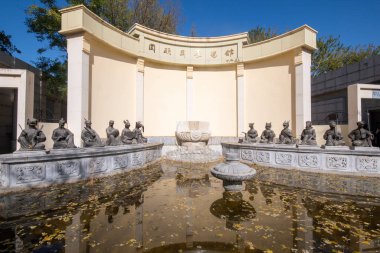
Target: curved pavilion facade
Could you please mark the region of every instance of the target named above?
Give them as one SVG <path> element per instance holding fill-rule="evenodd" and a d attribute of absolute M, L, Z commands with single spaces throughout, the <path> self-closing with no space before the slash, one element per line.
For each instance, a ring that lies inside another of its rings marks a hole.
<path fill-rule="evenodd" d="M 310 76 L 311 52 L 316 49 L 316 31 L 306 25 L 263 42 L 248 44 L 248 33 L 243 33 L 217 37 L 188 37 L 162 33 L 136 24 L 127 32 L 120 31 L 97 16 L 85 7 L 81 5 L 61 10 L 62 16 L 62 28 L 60 32 L 67 37 L 68 67 L 68 126 L 74 133 L 77 145 L 80 145 L 80 134 L 85 118 L 91 119 L 94 127 L 103 137 L 109 120 L 115 120 L 115 127 L 121 129 L 123 120 L 128 119 L 133 125 L 133 121 L 143 121 L 145 125 L 145 136 L 174 136 L 177 122 L 189 120 L 209 121 L 212 136 L 239 136 L 241 132 L 247 130 L 248 122 L 254 122 L 257 130 L 261 133 L 266 122 L 272 122 L 273 129 L 277 133 L 281 130 L 283 121 L 290 120 L 294 134 L 300 135 L 306 120 L 311 120 Z"/>

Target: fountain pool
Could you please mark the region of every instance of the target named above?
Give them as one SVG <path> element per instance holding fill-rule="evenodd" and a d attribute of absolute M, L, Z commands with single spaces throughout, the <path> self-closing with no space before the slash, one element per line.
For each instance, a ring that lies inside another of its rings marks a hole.
<path fill-rule="evenodd" d="M 246 181 L 241 192 L 225 192 L 221 180 L 212 177 L 209 172 L 216 164 L 201 164 L 160 161 L 152 164 L 145 168 L 103 178 L 93 178 L 86 181 L 8 194 L 0 196 L 0 252 L 214 252 L 376 252 L 380 250 L 380 197 L 369 190 L 368 184 L 378 184 L 376 177 L 370 181 L 366 178 L 350 178 L 351 185 L 362 186 L 361 192 L 355 191 L 355 197 L 347 186 L 347 180 L 340 176 L 329 175 L 330 181 L 323 180 L 319 182 L 325 191 L 316 191 L 304 181 L 302 186 L 300 173 L 306 177 L 310 175 L 305 172 L 283 174 L 276 170 L 256 166 L 257 174 L 253 180 Z M 318 184 L 319 177 L 313 176 L 313 184 Z M 278 177 L 282 178 L 280 182 L 273 181 Z M 340 187 L 339 182 L 347 187 Z M 281 174 L 276 177 L 276 171 Z"/>

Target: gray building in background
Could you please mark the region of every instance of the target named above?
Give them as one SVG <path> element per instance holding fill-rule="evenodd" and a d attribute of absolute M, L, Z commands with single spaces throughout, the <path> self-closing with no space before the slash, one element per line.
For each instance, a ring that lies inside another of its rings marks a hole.
<path fill-rule="evenodd" d="M 326 125 L 329 120 L 337 120 L 339 124 L 348 124 L 348 101 L 347 86 L 358 83 L 369 84 L 378 84 L 380 90 L 380 54 L 363 60 L 360 62 L 345 66 L 337 70 L 329 72 L 315 78 L 312 78 L 311 85 L 311 103 L 312 121 L 314 125 Z M 380 99 L 362 99 L 362 112 L 367 112 L 362 114 L 362 119 L 370 126 L 370 130 L 375 131 L 377 127 L 380 127 Z"/>
<path fill-rule="evenodd" d="M 46 93 L 46 85 L 41 79 L 41 75 L 40 70 L 29 64 L 17 58 L 0 51 L 0 68 L 23 69 L 27 70 L 34 73 L 34 112 L 33 116 L 40 121 L 47 122 L 57 122 L 62 117 L 66 118 L 67 111 L 66 101 L 59 101 L 53 98 L 48 97 Z M 0 93 L 2 92 L 0 89 Z"/>
<path fill-rule="evenodd" d="M 34 73 L 34 117 L 38 119 L 45 118 L 46 113 L 47 112 L 43 110 L 46 109 L 46 101 L 45 88 L 40 80 L 40 70 L 23 61 L 19 59 L 9 55 L 1 51 L 0 52 L 0 68 L 20 69 L 24 69 Z M 0 89 L 0 95 L 3 95 L 4 92 L 8 92 L 4 89 Z"/>
<path fill-rule="evenodd" d="M 0 51 L 0 69 L 17 69 L 28 70 L 34 74 L 34 100 L 33 117 L 43 122 L 57 122 L 62 117 L 66 118 L 66 109 L 67 111 L 66 101 L 58 100 L 50 98 L 46 95 L 46 84 L 41 81 L 41 77 L 40 70 L 21 60 Z M 17 137 L 16 135 L 18 126 L 17 125 L 17 93 L 17 89 L 13 88 L 0 88 L 0 153 L 9 153 L 15 150 L 15 145 L 14 141 Z"/>

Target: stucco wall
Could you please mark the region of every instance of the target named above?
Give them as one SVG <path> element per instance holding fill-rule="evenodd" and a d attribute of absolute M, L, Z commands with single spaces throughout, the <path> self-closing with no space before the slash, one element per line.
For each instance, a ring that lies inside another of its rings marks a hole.
<path fill-rule="evenodd" d="M 58 127 L 58 123 L 57 123 L 39 122 L 39 126 L 40 128 L 43 124 L 43 133 L 44 133 L 46 137 L 46 141 L 44 142 L 46 150 L 47 149 L 52 149 L 54 143 L 52 139 L 51 139 L 53 131 Z"/>
<path fill-rule="evenodd" d="M 291 120 L 291 130 L 300 132 L 305 120 L 310 120 L 310 52 L 316 49 L 316 31 L 306 25 L 260 43 L 248 44 L 248 32 L 218 37 L 189 37 L 164 33 L 136 24 L 129 31 L 125 32 L 113 27 L 82 5 L 61 10 L 62 16 L 62 25 L 60 33 L 67 37 L 69 66 L 68 71 L 69 102 L 68 107 L 68 121 L 75 133 L 79 134 L 84 125 L 83 116 L 89 115 L 101 137 L 105 137 L 104 131 L 110 119 L 115 120 L 115 127 L 122 128 L 122 120 L 128 118 L 133 125 L 136 119 L 145 121 L 145 136 L 173 136 L 178 120 L 195 120 L 208 121 L 213 136 L 236 136 L 246 129 L 249 122 L 254 122 L 259 132 L 263 130 L 266 121 L 272 121 L 275 132 L 279 134 L 284 120 Z M 90 54 L 90 75 L 88 71 L 87 52 Z M 71 94 L 82 93 L 76 97 Z M 87 95 L 87 86 L 91 89 Z M 75 139 L 78 146 L 80 139 Z"/>
<path fill-rule="evenodd" d="M 136 59 L 112 49 L 106 48 L 99 42 L 91 42 L 90 74 L 91 78 L 90 94 L 90 117 L 93 122 L 93 128 L 97 130 L 101 137 L 105 138 L 105 129 L 110 119 L 115 120 L 115 128 L 123 129 L 123 119 L 129 119 L 133 127 L 136 117 Z M 266 122 L 272 122 L 273 129 L 277 134 L 281 131 L 283 120 L 291 120 L 292 129 L 295 130 L 294 105 L 292 94 L 294 94 L 294 54 L 292 52 L 278 57 L 244 65 L 244 94 L 244 126 L 246 131 L 249 122 L 254 122 L 259 134 L 263 130 Z M 173 136 L 178 121 L 186 120 L 186 68 L 182 66 L 168 65 L 145 61 L 144 72 L 144 120 L 146 136 Z M 237 107 L 236 72 L 235 65 L 230 66 L 206 67 L 194 67 L 192 83 L 192 115 L 189 120 L 209 121 L 212 136 L 237 136 Z"/>
<path fill-rule="evenodd" d="M 152 63 L 146 63 L 144 70 L 144 113 L 145 135 L 150 136 L 174 136 L 177 122 L 186 120 L 186 70 L 184 67 L 168 66 Z"/>
<path fill-rule="evenodd" d="M 193 120 L 206 121 L 210 122 L 210 129 L 213 136 L 236 136 L 237 128 L 236 90 L 236 75 L 235 68 L 227 66 L 228 67 L 208 68 L 195 68 L 193 75 Z"/>
<path fill-rule="evenodd" d="M 115 120 L 115 128 L 120 130 L 124 127 L 123 120 L 128 119 L 133 126 L 136 119 L 136 59 L 128 56 L 127 55 L 96 41 L 91 41 L 90 68 L 90 117 L 93 122 L 92 126 L 102 138 L 106 138 L 105 130 L 108 125 L 109 120 Z"/>
<path fill-rule="evenodd" d="M 253 63 L 245 64 L 244 78 L 245 86 L 245 98 L 244 96 L 245 106 L 244 125 L 246 132 L 248 129 L 248 123 L 255 122 L 255 128 L 259 134 L 264 130 L 266 122 L 272 122 L 272 127 L 278 138 L 278 135 L 282 129 L 282 123 L 286 120 L 291 120 L 291 129 L 295 132 L 295 122 L 294 107 L 294 99 L 292 95 L 294 92 L 294 54 L 289 53 L 277 57 Z"/>

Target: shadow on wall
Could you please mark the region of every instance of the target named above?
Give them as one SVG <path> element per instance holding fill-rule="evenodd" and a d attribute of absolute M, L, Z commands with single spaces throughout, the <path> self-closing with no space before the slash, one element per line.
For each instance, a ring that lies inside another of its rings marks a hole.
<path fill-rule="evenodd" d="M 317 142 L 319 146 L 324 145 L 326 141 L 323 138 L 323 136 L 326 130 L 330 129 L 329 125 L 313 125 L 314 130 L 315 128 L 317 138 Z M 351 142 L 349 138 L 348 139 L 349 130 L 348 125 L 338 125 L 337 127 L 340 132 L 341 130 L 342 137 L 343 135 L 343 140 L 345 141 L 346 145 L 351 145 Z M 297 137 L 299 138 L 298 135 Z"/>
<path fill-rule="evenodd" d="M 45 146 L 45 149 L 52 149 L 54 143 L 51 137 L 52 137 L 52 132 L 53 134 L 54 129 L 58 128 L 58 123 L 57 123 L 39 122 L 39 126 L 40 128 L 43 124 L 43 131 L 46 137 L 46 141 L 44 142 Z"/>
<path fill-rule="evenodd" d="M 124 128 L 123 120 L 128 119 L 131 123 L 136 121 L 135 113 L 136 109 L 135 93 L 136 95 L 136 65 L 137 59 L 112 48 L 108 47 L 101 43 L 94 40 L 91 43 L 89 82 L 89 119 L 91 119 L 94 128 L 102 138 L 106 138 L 105 130 L 108 125 L 109 120 L 115 120 L 115 128 L 120 129 Z"/>
<path fill-rule="evenodd" d="M 296 130 L 295 93 L 295 77 L 294 52 L 292 51 L 277 57 L 274 57 L 260 61 L 245 64 L 245 111 L 245 121 L 244 126 L 247 127 L 249 122 L 254 122 L 256 130 L 261 133 L 264 128 L 266 122 L 272 122 L 273 129 L 277 135 L 282 129 L 282 125 L 285 120 L 290 120 L 292 130 L 294 135 Z"/>

